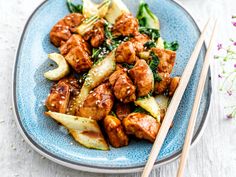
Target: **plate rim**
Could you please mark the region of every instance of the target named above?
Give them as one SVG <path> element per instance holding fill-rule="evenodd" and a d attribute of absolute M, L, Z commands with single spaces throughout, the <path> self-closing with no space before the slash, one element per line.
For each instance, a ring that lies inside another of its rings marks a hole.
<path fill-rule="evenodd" d="M 130 173 L 142 171 L 145 165 L 141 165 L 132 167 L 107 167 L 107 168 L 99 166 L 90 165 L 86 165 L 68 160 L 55 155 L 49 151 L 45 149 L 39 145 L 29 136 L 27 132 L 24 128 L 20 119 L 20 116 L 18 111 L 16 93 L 16 80 L 18 59 L 20 50 L 20 47 L 22 44 L 25 33 L 29 23 L 35 14 L 46 2 L 51 0 L 44 0 L 33 10 L 31 14 L 28 18 L 25 24 L 18 43 L 17 49 L 15 54 L 15 58 L 13 67 L 12 82 L 12 100 L 14 117 L 19 131 L 26 142 L 37 152 L 48 159 L 61 165 L 77 170 L 96 173 L 105 173 L 109 174 L 116 173 Z M 203 118 L 192 140 L 191 148 L 197 144 L 203 133 L 207 123 L 208 117 L 208 111 L 211 106 L 212 89 L 211 76 L 211 71 L 209 67 L 208 76 L 209 76 L 206 82 L 208 82 L 208 89 L 206 105 L 205 110 L 204 108 Z M 154 168 L 156 168 L 176 160 L 181 155 L 182 147 L 180 150 L 168 157 L 155 163 Z M 201 33 L 201 31 L 197 23 L 189 11 L 185 8 L 183 4 L 177 0 L 167 0 L 171 1 L 184 10 L 189 16 L 195 24 L 197 26 L 197 30 Z M 206 45 L 204 41 L 203 49 L 206 49 Z"/>

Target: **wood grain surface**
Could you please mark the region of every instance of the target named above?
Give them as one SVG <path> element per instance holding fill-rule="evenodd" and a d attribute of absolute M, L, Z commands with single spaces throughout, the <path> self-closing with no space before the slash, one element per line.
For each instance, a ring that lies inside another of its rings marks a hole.
<path fill-rule="evenodd" d="M 0 100 L 1 104 L 0 119 L 0 176 L 3 177 L 124 177 L 140 177 L 140 173 L 113 175 L 87 173 L 74 170 L 64 167 L 44 158 L 36 152 L 32 150 L 30 146 L 24 142 L 16 127 L 12 106 L 12 97 L 11 88 L 12 72 L 15 54 L 20 37 L 25 23 L 32 12 L 43 0 L 9 0 L 5 1 L 1 0 L 0 3 Z M 219 68 L 218 63 L 214 62 L 211 64 L 212 76 L 213 92 L 208 122 L 206 126 L 204 134 L 195 147 L 191 149 L 185 172 L 185 177 L 236 177 L 236 119 L 225 120 L 223 107 L 227 98 L 218 92 L 219 82 L 217 77 Z M 236 0 L 181 0 L 180 2 L 186 6 L 201 27 L 210 15 L 217 15 L 221 20 L 219 33 L 217 41 L 227 41 L 233 35 L 233 31 L 229 30 L 231 14 L 236 15 Z M 178 160 L 152 171 L 150 177 L 175 177 L 178 165 Z"/>

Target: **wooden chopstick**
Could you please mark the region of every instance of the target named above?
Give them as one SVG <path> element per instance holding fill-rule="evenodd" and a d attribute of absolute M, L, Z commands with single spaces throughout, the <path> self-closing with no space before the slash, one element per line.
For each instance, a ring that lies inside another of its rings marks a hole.
<path fill-rule="evenodd" d="M 181 155 L 179 169 L 178 167 L 177 177 L 182 177 L 183 175 L 187 159 L 190 146 L 191 142 L 197 115 L 201 99 L 201 97 L 203 92 L 208 70 L 210 64 L 211 52 L 213 47 L 213 43 L 216 35 L 217 23 L 217 21 L 216 20 L 214 26 L 213 31 L 211 37 L 209 46 L 206 54 L 205 59 L 201 73 L 195 98 L 194 104 L 192 110 L 186 135 L 182 153 Z"/>
<path fill-rule="evenodd" d="M 201 49 L 203 43 L 207 33 L 206 32 L 211 20 L 208 20 L 200 37 L 188 62 L 182 75 L 178 88 L 177 88 L 173 97 L 168 107 L 166 114 L 159 131 L 150 153 L 149 158 L 142 174 L 142 177 L 148 177 L 152 169 L 154 163 L 158 155 L 166 136 L 168 132 L 180 102 L 185 90 L 190 78 L 192 72 L 196 62 Z"/>

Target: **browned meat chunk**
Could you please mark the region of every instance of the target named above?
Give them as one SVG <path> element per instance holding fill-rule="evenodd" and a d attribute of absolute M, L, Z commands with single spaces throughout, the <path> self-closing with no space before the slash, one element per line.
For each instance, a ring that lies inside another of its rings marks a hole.
<path fill-rule="evenodd" d="M 90 93 L 84 102 L 82 107 L 79 107 L 77 111 L 76 115 L 84 117 L 93 118 L 91 119 L 99 120 L 103 119 L 106 115 L 108 115 L 111 110 L 113 106 L 114 100 L 109 84 L 102 84 L 95 88 L 93 92 Z"/>
<path fill-rule="evenodd" d="M 75 75 L 71 75 L 71 76 L 66 77 L 60 80 L 59 83 L 63 82 L 68 85 L 70 89 L 69 88 L 70 92 L 70 98 L 66 113 L 66 114 L 75 115 L 75 109 L 74 105 L 76 101 L 75 99 L 78 95 L 81 88 L 82 84 L 79 85 L 78 80 L 73 76 Z"/>
<path fill-rule="evenodd" d="M 169 86 L 171 81 L 170 74 L 168 73 L 159 73 L 159 77 L 160 75 L 161 80 L 160 82 L 156 82 L 155 84 L 154 91 L 155 89 L 155 93 L 160 94 L 161 94 L 166 91 L 166 90 Z"/>
<path fill-rule="evenodd" d="M 90 55 L 89 45 L 88 44 L 80 35 L 76 34 L 73 34 L 68 41 L 60 47 L 60 51 L 62 55 L 65 55 L 65 58 L 75 71 L 79 73 L 85 71 L 86 71 L 91 68 L 92 64 L 92 62 L 89 55 Z"/>
<path fill-rule="evenodd" d="M 115 84 L 115 83 L 119 77 L 121 75 L 125 73 L 126 71 L 125 72 L 124 67 L 123 69 L 121 65 L 117 65 L 116 67 L 116 71 L 111 75 L 110 74 L 109 81 L 112 86 L 112 88 Z"/>
<path fill-rule="evenodd" d="M 133 45 L 137 54 L 143 51 L 144 49 L 144 44 L 150 40 L 148 36 L 144 34 L 139 34 L 130 39 L 130 41 Z"/>
<path fill-rule="evenodd" d="M 127 134 L 131 134 L 136 136 L 137 138 L 149 140 L 149 141 L 154 142 L 160 127 L 160 125 L 156 120 L 156 119 L 148 115 L 141 113 L 131 113 L 125 118 L 124 118 L 122 122 L 125 128 Z"/>
<path fill-rule="evenodd" d="M 152 48 L 152 50 L 158 58 L 159 58 L 160 62 L 158 66 L 157 71 L 158 72 L 160 77 L 161 77 L 162 81 L 158 82 L 155 83 L 155 92 L 158 94 L 162 94 L 169 86 L 171 82 L 170 73 L 171 73 L 174 66 L 176 56 L 176 52 L 169 50 L 162 49 L 158 48 Z M 172 88 L 172 89 L 176 90 L 173 88 Z M 172 87 L 174 86 L 173 84 Z M 172 92 L 171 94 L 173 94 Z"/>
<path fill-rule="evenodd" d="M 50 41 L 57 47 L 61 46 L 61 45 L 69 39 L 71 35 L 71 33 L 75 31 L 75 27 L 81 24 L 81 23 L 84 19 L 83 15 L 78 13 L 73 13 L 66 16 L 62 19 L 54 26 L 53 27 L 50 32 Z"/>
<path fill-rule="evenodd" d="M 91 45 L 96 48 L 100 46 L 104 41 L 105 39 L 104 22 L 103 20 L 98 20 L 100 21 L 96 22 L 92 30 L 89 31 L 83 36 L 86 41 L 90 40 Z"/>
<path fill-rule="evenodd" d="M 69 101 L 70 95 L 70 86 L 64 82 L 58 82 L 58 83 L 54 85 L 51 89 L 50 93 L 45 103 L 46 106 L 50 111 L 62 113 L 66 113 Z"/>
<path fill-rule="evenodd" d="M 169 50 L 162 49 L 158 48 L 152 48 L 152 50 L 158 58 L 159 58 L 160 62 L 158 66 L 158 72 L 171 73 L 174 66 L 176 56 L 176 52 Z"/>
<path fill-rule="evenodd" d="M 110 144 L 114 147 L 119 148 L 117 147 L 127 146 L 128 144 L 128 138 L 126 134 L 125 133 L 120 120 L 113 116 L 109 115 L 104 118 L 104 128 L 106 133 L 107 133 L 109 140 Z"/>
<path fill-rule="evenodd" d="M 179 84 L 180 80 L 180 77 L 173 77 L 175 78 L 171 78 L 171 80 L 169 88 L 169 96 L 173 96 L 174 93 Z"/>
<path fill-rule="evenodd" d="M 113 28 L 113 35 L 116 36 L 121 36 L 119 35 L 126 36 L 134 36 L 138 34 L 138 20 L 130 14 L 126 13 L 123 13 L 122 15 L 117 18 Z"/>
<path fill-rule="evenodd" d="M 119 119 L 122 120 L 126 117 L 131 113 L 131 109 L 129 104 L 125 104 L 120 102 L 118 104 L 117 102 L 116 109 L 116 114 Z"/>
<path fill-rule="evenodd" d="M 70 51 L 66 56 L 65 58 L 67 61 L 77 73 L 78 73 L 89 70 L 93 64 L 87 52 L 84 51 L 84 49 L 78 46 L 70 50 Z"/>
<path fill-rule="evenodd" d="M 136 89 L 131 80 L 128 76 L 125 70 L 123 69 L 121 69 L 116 71 L 110 76 L 109 81 L 113 88 L 114 94 L 118 100 L 124 103 L 126 103 L 131 102 L 136 100 L 136 96 L 135 93 Z"/>
<path fill-rule="evenodd" d="M 116 51 L 116 62 L 121 63 L 127 63 L 131 64 L 135 62 L 136 60 L 136 56 L 135 49 L 133 45 L 130 41 L 126 41 L 128 42 L 124 42 L 119 45 Z"/>
<path fill-rule="evenodd" d="M 149 93 L 153 91 L 154 83 L 153 73 L 148 65 L 145 60 L 138 60 L 133 68 L 129 70 L 129 74 L 133 80 L 135 85 L 137 86 L 138 94 L 138 96 L 145 96 L 149 94 Z"/>
<path fill-rule="evenodd" d="M 73 34 L 66 43 L 63 44 L 60 48 L 60 50 L 59 48 L 61 54 L 65 56 L 67 54 L 68 54 L 71 49 L 78 46 L 84 50 L 84 52 L 88 53 L 90 55 L 91 53 L 89 49 L 89 46 L 87 42 L 78 34 Z"/>
<path fill-rule="evenodd" d="M 59 83 L 63 82 L 68 85 L 69 85 L 70 89 L 70 92 L 73 94 L 77 94 L 74 92 L 78 92 L 81 86 L 78 84 L 78 80 L 72 75 L 69 76 L 64 78 L 59 81 Z"/>

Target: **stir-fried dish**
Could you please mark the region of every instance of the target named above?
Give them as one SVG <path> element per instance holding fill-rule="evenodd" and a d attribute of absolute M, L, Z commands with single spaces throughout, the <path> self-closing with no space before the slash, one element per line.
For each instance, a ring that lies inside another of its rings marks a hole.
<path fill-rule="evenodd" d="M 158 19 L 150 9 L 147 3 L 141 0 L 136 17 L 132 15 L 124 3 L 120 0 L 104 0 L 101 4 L 96 4 L 90 0 L 83 0 L 83 4 L 76 5 L 69 0 L 67 0 L 67 5 L 71 13 L 67 15 L 56 23 L 52 28 L 50 32 L 50 40 L 53 45 L 59 48 L 59 53 L 52 53 L 47 57 L 57 63 L 58 67 L 43 74 L 46 78 L 55 82 L 52 87 L 50 93 L 47 98 L 45 104 L 48 110 L 45 114 L 51 117 L 67 128 L 69 132 L 77 142 L 86 147 L 103 150 L 108 150 L 110 145 L 116 148 L 129 145 L 130 138 L 144 139 L 151 142 L 154 142 L 166 112 L 169 101 L 176 89 L 180 80 L 180 77 L 171 77 L 171 73 L 175 63 L 176 53 L 178 46 L 177 42 L 168 42 L 161 38 L 160 31 L 160 24 Z"/>

